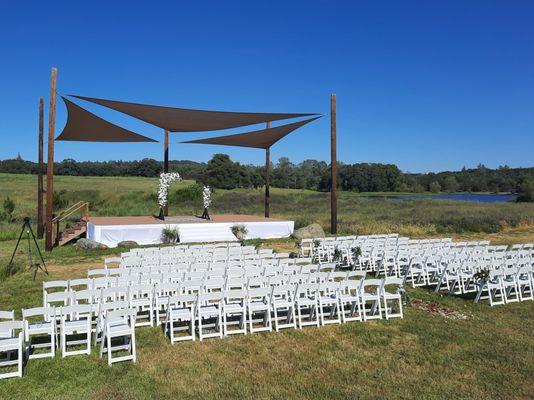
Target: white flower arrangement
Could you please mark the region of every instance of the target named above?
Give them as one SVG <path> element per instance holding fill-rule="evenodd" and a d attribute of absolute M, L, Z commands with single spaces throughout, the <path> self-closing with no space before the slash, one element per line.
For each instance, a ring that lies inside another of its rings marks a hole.
<path fill-rule="evenodd" d="M 203 204 L 205 209 L 208 209 L 211 205 L 212 200 L 211 199 L 211 190 L 209 186 L 204 186 L 203 189 Z"/>
<path fill-rule="evenodd" d="M 177 173 L 172 172 L 170 173 L 161 173 L 158 186 L 158 202 L 161 208 L 164 208 L 167 204 L 168 190 L 171 184 L 175 181 L 180 181 L 182 180 L 181 176 Z"/>

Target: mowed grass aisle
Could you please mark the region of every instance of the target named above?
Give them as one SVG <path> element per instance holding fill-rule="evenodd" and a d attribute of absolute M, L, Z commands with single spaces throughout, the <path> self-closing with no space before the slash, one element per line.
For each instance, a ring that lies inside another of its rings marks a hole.
<path fill-rule="evenodd" d="M 518 398 L 531 398 L 534 391 L 534 301 L 491 308 L 486 304 L 475 305 L 469 300 L 436 295 L 424 289 L 408 291 L 412 299 L 430 300 L 461 314 L 467 319 L 456 319 L 424 311 L 412 306 L 406 307 L 404 319 L 349 323 L 344 325 L 248 335 L 171 345 L 160 328 L 137 328 L 138 363 L 118 363 L 111 367 L 97 356 L 97 349 L 89 356 L 75 356 L 62 359 L 59 354 L 53 359 L 29 360 L 22 379 L 0 380 L 0 398 L 5 399 L 80 399 L 91 398 L 95 399 L 258 398 L 320 399 L 373 398 Z M 36 306 L 41 301 L 42 273 L 34 283 L 28 273 L 21 273 L 0 282 L 0 309 Z M 49 280 L 84 276 L 87 268 L 99 264 L 92 262 L 68 266 L 51 266 Z"/>

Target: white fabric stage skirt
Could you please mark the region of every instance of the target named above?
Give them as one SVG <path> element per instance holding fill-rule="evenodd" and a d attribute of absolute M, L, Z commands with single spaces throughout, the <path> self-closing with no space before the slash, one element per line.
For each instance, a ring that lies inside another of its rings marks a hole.
<path fill-rule="evenodd" d="M 103 244 L 109 247 L 117 247 L 118 242 L 129 240 L 134 241 L 141 245 L 162 244 L 162 230 L 166 227 L 175 228 L 179 231 L 180 243 L 204 242 L 237 241 L 230 228 L 235 225 L 245 225 L 248 231 L 245 239 L 263 239 L 286 238 L 293 234 L 294 228 L 294 221 L 269 221 L 267 222 L 242 222 L 218 223 L 214 222 L 196 223 L 153 224 L 123 225 L 95 225 L 89 221 L 87 232 L 87 238 Z"/>

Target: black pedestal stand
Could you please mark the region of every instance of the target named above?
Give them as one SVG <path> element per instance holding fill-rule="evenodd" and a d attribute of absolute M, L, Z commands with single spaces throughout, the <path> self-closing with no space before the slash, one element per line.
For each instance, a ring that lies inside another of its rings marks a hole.
<path fill-rule="evenodd" d="M 203 219 L 210 220 L 209 211 L 208 213 L 208 208 L 204 208 L 203 214 L 202 214 L 201 218 Z"/>

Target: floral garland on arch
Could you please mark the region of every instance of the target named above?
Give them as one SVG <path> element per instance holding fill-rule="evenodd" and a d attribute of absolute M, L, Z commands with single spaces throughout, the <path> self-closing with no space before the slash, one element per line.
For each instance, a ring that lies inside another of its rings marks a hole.
<path fill-rule="evenodd" d="M 203 189 L 203 193 L 202 191 L 204 209 L 203 213 L 201 217 L 201 218 L 205 219 L 210 220 L 209 212 L 208 210 L 211 205 L 211 190 L 209 186 L 204 186 Z"/>
<path fill-rule="evenodd" d="M 167 204 L 168 190 L 170 186 L 173 182 L 182 180 L 181 176 L 177 173 L 173 172 L 169 173 L 160 173 L 160 177 L 158 187 L 158 202 L 159 206 L 163 209 Z"/>
<path fill-rule="evenodd" d="M 211 199 L 211 190 L 209 186 L 204 186 L 203 189 L 203 204 L 206 209 L 210 207 L 211 205 L 212 200 Z"/>

